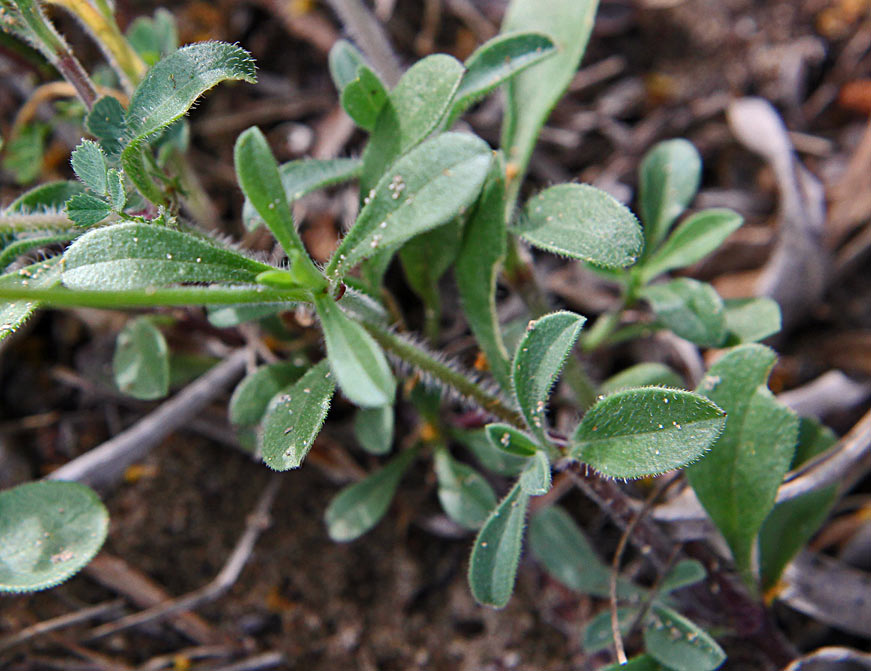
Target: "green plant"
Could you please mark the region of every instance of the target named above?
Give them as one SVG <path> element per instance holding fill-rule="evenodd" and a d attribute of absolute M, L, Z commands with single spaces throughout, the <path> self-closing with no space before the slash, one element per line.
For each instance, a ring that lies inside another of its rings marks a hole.
<path fill-rule="evenodd" d="M 70 159 L 77 181 L 38 186 L 0 212 L 0 301 L 0 340 L 18 328 L 37 307 L 147 308 L 157 306 L 206 306 L 214 324 L 229 328 L 308 304 L 317 314 L 327 356 L 308 346 L 304 356 L 259 367 L 237 385 L 229 416 L 275 471 L 301 467 L 327 416 L 336 391 L 359 408 L 353 425 L 361 448 L 380 456 L 392 452 L 397 372 L 421 380 L 403 399 L 415 407 L 427 430 L 374 472 L 339 492 L 325 512 L 328 532 L 337 541 L 350 541 L 370 530 L 385 514 L 404 474 L 419 457 L 433 460 L 443 510 L 458 525 L 477 532 L 469 565 L 470 589 L 480 603 L 502 608 L 513 591 L 530 502 L 552 488 L 552 473 L 590 466 L 612 493 L 621 491 L 607 480 L 649 477 L 686 467 L 690 483 L 731 547 L 736 565 L 753 595 L 758 580 L 751 559 L 760 531 L 764 583 L 773 583 L 790 556 L 765 534 L 786 534 L 792 509 L 764 521 L 774 505 L 776 490 L 794 459 L 799 419 L 776 402 L 765 384 L 776 355 L 756 342 L 779 330 L 778 306 L 769 300 L 723 301 L 710 285 L 686 278 L 658 281 L 666 272 L 691 265 L 716 249 L 742 222 L 733 211 L 706 209 L 674 225 L 698 190 L 702 162 L 694 148 L 682 139 L 661 143 L 643 159 L 640 176 L 640 219 L 611 196 L 588 185 L 560 183 L 515 206 L 538 132 L 578 66 L 593 23 L 596 1 L 512 2 L 501 34 L 462 63 L 446 55 L 429 56 L 412 66 L 391 90 L 353 45 L 340 41 L 330 54 L 330 68 L 344 109 L 369 137 L 361 158 L 277 163 L 261 130 L 250 127 L 235 142 L 235 171 L 246 200 L 241 219 L 247 228 L 267 225 L 287 259 L 277 267 L 211 237 L 180 215 L 180 205 L 190 194 L 181 183 L 186 114 L 198 97 L 223 80 L 255 80 L 254 62 L 239 46 L 205 42 L 177 49 L 165 14 L 122 37 L 104 3 L 97 3 L 111 39 L 102 43 L 131 99 L 126 107 L 113 96 L 101 96 L 32 0 L 3 0 L 3 26 L 35 44 L 76 89 L 86 110 L 83 123 L 95 140 L 83 140 Z M 617 624 L 641 625 L 647 654 L 630 663 L 638 668 L 715 669 L 725 656 L 711 637 L 679 613 L 674 591 L 705 579 L 703 566 L 687 558 L 665 573 L 655 590 L 621 579 L 614 585 Z M 596 386 L 573 353 L 576 343 L 587 353 L 664 328 L 703 347 L 731 347 L 693 391 L 684 390 L 679 375 L 663 366 L 642 363 Z M 551 309 L 522 253 L 519 242 L 578 261 L 621 286 L 621 301 L 584 332 L 585 317 Z M 528 532 L 533 553 L 549 571 L 572 588 L 607 598 L 610 573 L 565 511 L 546 506 L 533 515 Z M 324 268 L 312 261 L 296 229 L 290 204 L 310 191 L 353 180 L 360 182 L 360 213 Z M 163 397 L 169 389 L 170 357 L 158 320 L 139 316 L 120 333 L 113 367 L 119 388 L 139 398 Z M 492 375 L 484 377 L 437 353 L 441 307 L 438 285 L 451 267 L 470 329 Z M 25 563 L 0 558 L 15 571 L 0 584 L 2 590 L 32 590 L 60 582 L 82 566 L 105 535 L 105 511 L 90 499 L 93 543 L 80 550 L 50 548 L 42 554 L 76 553 L 77 562 L 46 565 L 43 555 Z M 78 486 L 39 482 L 0 495 L 3 548 L 23 549 L 30 539 L 11 519 L 21 510 L 51 505 L 89 499 Z M 476 135 L 449 130 L 468 107 L 504 83 L 507 96 L 501 149 L 495 151 Z M 395 256 L 425 308 L 424 339 L 399 329 L 384 277 Z M 512 348 L 496 312 L 496 284 L 501 272 L 527 303 L 526 330 Z M 551 391 L 563 373 L 584 416 L 566 436 L 549 427 Z M 489 479 L 454 456 L 450 447 L 464 443 L 488 470 L 515 480 L 500 500 Z M 453 427 L 444 410 L 456 400 L 479 410 L 479 429 Z M 16 261 L 29 251 L 70 241 L 64 252 L 28 266 Z M 612 629 L 597 618 L 588 629 L 589 648 L 610 644 Z M 653 318 L 643 322 L 624 321 L 628 309 L 646 302 Z M 119 66 L 121 56 L 129 63 L 153 62 L 152 68 Z M 295 333 L 279 324 L 280 337 L 292 341 Z"/>

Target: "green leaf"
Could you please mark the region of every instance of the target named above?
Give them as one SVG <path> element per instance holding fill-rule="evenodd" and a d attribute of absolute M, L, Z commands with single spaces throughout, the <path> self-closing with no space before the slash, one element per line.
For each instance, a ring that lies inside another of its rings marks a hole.
<path fill-rule="evenodd" d="M 288 303 L 281 304 L 256 304 L 233 306 L 216 306 L 208 309 L 208 322 L 217 328 L 229 328 L 247 322 L 261 319 L 289 309 Z"/>
<path fill-rule="evenodd" d="M 687 476 L 698 498 L 729 544 L 737 565 L 747 581 L 751 581 L 751 558 L 755 538 L 765 518 L 773 508 L 777 490 L 792 460 L 797 438 L 798 420 L 794 414 L 776 401 L 765 384 L 776 359 L 774 352 L 760 345 L 745 345 L 730 350 L 711 367 L 699 385 L 698 392 L 704 394 L 729 414 L 724 431 L 705 459 L 687 470 Z"/>
<path fill-rule="evenodd" d="M 473 596 L 479 603 L 501 609 L 507 604 L 513 591 L 521 549 L 529 497 L 518 482 L 491 513 L 477 535 L 471 555 L 468 578 Z"/>
<path fill-rule="evenodd" d="M 154 65 L 159 59 L 172 53 L 178 46 L 178 36 L 174 16 L 167 9 L 160 8 L 155 11 L 153 18 L 142 16 L 136 18 L 130 25 L 126 32 L 126 36 L 131 45 L 149 66 Z"/>
<path fill-rule="evenodd" d="M 793 558 L 811 539 L 826 519 L 836 498 L 837 486 L 833 485 L 778 504 L 765 519 L 759 534 L 759 564 L 762 587 L 766 590 L 776 585 L 785 567 Z M 801 418 L 797 449 L 791 468 L 797 468 L 810 459 L 828 449 L 837 442 L 837 437 L 831 430 L 812 419 Z"/>
<path fill-rule="evenodd" d="M 91 226 L 100 222 L 107 218 L 112 212 L 110 205 L 103 199 L 87 193 L 81 193 L 71 197 L 65 207 L 66 214 L 75 225 L 84 227 Z"/>
<path fill-rule="evenodd" d="M 661 142 L 646 154 L 641 164 L 639 178 L 640 204 L 647 254 L 652 253 L 667 233 L 672 224 L 694 198 L 700 183 L 702 164 L 698 152 L 691 143 L 683 139 L 675 139 Z"/>
<path fill-rule="evenodd" d="M 485 469 L 500 475 L 508 477 L 518 476 L 526 466 L 527 458 L 513 455 L 496 448 L 491 442 L 485 429 L 464 431 L 456 431 L 452 434 L 454 438 L 470 451 Z"/>
<path fill-rule="evenodd" d="M 650 620 L 644 630 L 645 647 L 649 654 L 665 666 L 676 671 L 712 671 L 720 667 L 727 657 L 718 644 L 703 630 L 689 620 L 672 610 L 660 605 L 653 605 Z"/>
<path fill-rule="evenodd" d="M 661 596 L 700 582 L 706 579 L 707 573 L 703 564 L 696 560 L 690 559 L 687 559 L 677 562 L 663 579 L 659 587 L 659 595 Z"/>
<path fill-rule="evenodd" d="M 14 200 L 3 212 L 7 214 L 12 213 L 35 213 L 60 210 L 71 197 L 84 192 L 84 186 L 80 182 L 68 180 L 51 182 L 37 186 L 27 191 Z"/>
<path fill-rule="evenodd" d="M 286 201 L 289 205 L 303 196 L 316 190 L 356 178 L 359 174 L 362 165 L 359 159 L 340 158 L 324 160 L 308 159 L 288 162 L 278 166 Z M 264 223 L 250 201 L 246 200 L 243 207 L 242 219 L 246 229 L 253 230 Z"/>
<path fill-rule="evenodd" d="M 578 337 L 585 320 L 582 316 L 566 311 L 561 311 L 547 315 L 529 323 L 526 332 L 515 353 L 512 373 L 515 395 L 520 409 L 529 427 L 544 443 L 548 441 L 545 420 L 546 406 L 553 386 Z"/>
<path fill-rule="evenodd" d="M 100 196 L 105 196 L 107 192 L 107 173 L 108 169 L 104 155 L 98 144 L 90 140 L 83 140 L 73 151 L 71 157 L 72 169 L 76 175 L 88 189 Z"/>
<path fill-rule="evenodd" d="M 111 159 L 119 156 L 129 141 L 130 135 L 126 117 L 126 111 L 119 101 L 111 96 L 103 96 L 96 102 L 86 118 L 86 125 L 88 129 L 97 139 L 102 149 Z"/>
<path fill-rule="evenodd" d="M 678 388 L 684 384 L 681 376 L 664 364 L 655 362 L 645 362 L 633 366 L 605 380 L 600 386 L 600 393 L 607 395 L 614 392 L 629 388 L 647 386 L 658 386 Z"/>
<path fill-rule="evenodd" d="M 582 460 L 604 475 L 617 478 L 635 478 L 658 474 L 688 465 L 701 457 L 719 437 L 726 422 L 725 413 L 713 403 L 699 395 L 686 391 L 649 387 L 619 391 L 598 401 L 585 415 L 574 435 L 571 456 Z"/>
<path fill-rule="evenodd" d="M 113 363 L 114 379 L 119 390 L 132 397 L 143 400 L 151 400 L 164 397 L 168 394 L 170 373 L 168 349 L 166 341 L 163 335 L 150 319 L 143 317 L 129 321 L 117 336 Z"/>
<path fill-rule="evenodd" d="M 728 344 L 733 345 L 757 342 L 777 333 L 781 330 L 781 314 L 779 306 L 776 301 L 765 297 L 760 298 L 728 299 L 724 300 L 726 326 L 728 333 Z"/>
<path fill-rule="evenodd" d="M 326 342 L 327 354 L 338 384 L 347 398 L 360 407 L 378 407 L 393 403 L 395 391 L 395 381 L 382 350 L 362 326 L 348 318 L 330 296 L 316 293 L 314 301 Z"/>
<path fill-rule="evenodd" d="M 124 209 L 126 202 L 126 193 L 124 185 L 123 173 L 114 168 L 110 168 L 107 173 L 107 194 L 111 208 L 118 212 Z"/>
<path fill-rule="evenodd" d="M 654 658 L 647 654 L 642 654 L 631 659 L 625 664 L 613 664 L 598 670 L 601 671 L 675 671 L 658 663 Z"/>
<path fill-rule="evenodd" d="M 646 283 L 655 277 L 670 270 L 688 266 L 701 260 L 714 251 L 735 231 L 743 224 L 743 218 L 732 210 L 724 209 L 709 209 L 694 214 L 681 223 L 659 248 L 642 265 L 642 282 Z"/>
<path fill-rule="evenodd" d="M 556 55 L 512 78 L 508 83 L 501 145 L 506 153 L 507 160 L 516 167 L 516 176 L 509 185 L 508 208 L 512 207 L 541 127 L 573 78 L 586 47 L 593 26 L 598 0 L 553 0 L 543 3 L 539 0 L 512 0 L 505 14 L 501 32 L 535 31 L 547 35 L 558 49 Z"/>
<path fill-rule="evenodd" d="M 256 275 L 272 267 L 218 246 L 217 242 L 157 225 L 124 223 L 92 230 L 78 238 L 67 250 L 64 256 L 63 284 L 71 289 L 135 289 L 190 282 L 254 282 Z"/>
<path fill-rule="evenodd" d="M 420 145 L 397 161 L 374 188 L 354 225 L 342 241 L 326 268 L 326 273 L 333 278 L 341 277 L 362 260 L 372 256 L 381 248 L 395 248 L 414 236 L 447 223 L 476 200 L 489 168 L 492 154 L 486 143 L 474 136 L 455 133 L 445 133 Z"/>
<path fill-rule="evenodd" d="M 610 569 L 599 557 L 582 531 L 564 509 L 555 505 L 537 511 L 530 521 L 529 538 L 531 552 L 535 558 L 553 578 L 572 590 L 593 596 L 608 598 L 609 594 Z M 618 581 L 618 597 L 624 598 L 643 592 L 622 577 Z"/>
<path fill-rule="evenodd" d="M 329 51 L 328 64 L 330 73 L 337 90 L 341 93 L 348 84 L 356 78 L 359 68 L 367 65 L 366 61 L 361 52 L 352 44 L 345 40 L 337 40 Z"/>
<path fill-rule="evenodd" d="M 417 449 L 409 449 L 401 452 L 390 460 L 384 467 L 374 472 L 362 480 L 341 490 L 328 506 L 325 515 L 329 535 L 332 540 L 342 542 L 354 540 L 374 527 L 385 514 L 394 496 L 399 483 L 405 472 L 417 455 Z"/>
<path fill-rule="evenodd" d="M 547 454 L 543 451 L 538 451 L 533 456 L 526 467 L 521 474 L 519 480 L 519 484 L 525 493 L 531 496 L 538 496 L 546 494 L 551 489 L 551 466 Z"/>
<path fill-rule="evenodd" d="M 323 361 L 310 369 L 286 391 L 275 396 L 268 406 L 263 421 L 262 453 L 264 462 L 272 469 L 282 471 L 298 467 L 308 453 L 325 420 L 335 388 L 327 362 Z"/>
<path fill-rule="evenodd" d="M 524 458 L 534 456 L 540 449 L 537 443 L 524 433 L 507 424 L 491 423 L 485 427 L 486 434 L 490 442 L 493 447 L 512 455 Z"/>
<path fill-rule="evenodd" d="M 454 119 L 469 107 L 492 91 L 498 86 L 526 68 L 536 64 L 547 58 L 556 54 L 556 49 L 549 37 L 539 33 L 517 33 L 506 35 L 499 35 L 479 47 L 464 63 L 466 69 L 456 93 L 449 118 Z"/>
<path fill-rule="evenodd" d="M 485 355 L 491 372 L 503 391 L 508 392 L 512 389 L 511 376 L 511 362 L 501 334 L 496 303 L 497 280 L 507 249 L 505 219 L 505 187 L 503 162 L 497 158 L 493 163 L 490 173 L 474 210 L 466 222 L 462 244 L 455 265 L 454 273 L 463 309 L 470 327 L 480 348 Z"/>
<path fill-rule="evenodd" d="M 40 122 L 26 123 L 9 141 L 4 149 L 2 161 L 2 168 L 13 174 L 14 179 L 17 184 L 22 185 L 30 183 L 37 179 L 43 170 L 46 144 L 51 128 L 48 124 Z"/>
<path fill-rule="evenodd" d="M 362 65 L 358 69 L 356 77 L 345 85 L 341 92 L 341 102 L 342 106 L 358 127 L 368 131 L 374 130 L 378 116 L 383 106 L 388 99 L 388 93 L 378 76 L 368 66 Z"/>
<path fill-rule="evenodd" d="M 453 521 L 467 529 L 476 530 L 482 526 L 490 513 L 497 505 L 497 498 L 491 486 L 477 471 L 453 458 L 446 449 L 438 449 L 435 454 L 435 470 L 438 481 L 438 497 L 442 507 L 446 513 Z"/>
<path fill-rule="evenodd" d="M 127 114 L 127 124 L 134 142 L 144 139 L 167 126 L 184 115 L 201 95 L 224 80 L 241 80 L 251 83 L 256 82 L 255 65 L 250 53 L 238 46 L 220 42 L 200 42 L 179 49 L 159 62 L 149 70 L 132 96 Z"/>
<path fill-rule="evenodd" d="M 665 283 L 648 286 L 640 292 L 640 296 L 649 302 L 658 319 L 678 336 L 705 347 L 717 347 L 723 344 L 727 335 L 725 313 L 723 302 L 712 285 L 688 278 L 678 278 Z"/>
<path fill-rule="evenodd" d="M 371 454 L 382 455 L 389 453 L 392 447 L 394 431 L 394 410 L 392 404 L 379 407 L 367 408 L 358 408 L 354 418 L 354 433 L 358 442 L 363 449 Z"/>
<path fill-rule="evenodd" d="M 30 289 L 47 288 L 57 285 L 60 280 L 60 256 L 26 266 L 15 271 L 0 276 L 0 289 L 7 288 L 22 288 L 26 287 Z M 11 302 L 0 302 L 0 342 L 20 328 L 39 306 L 38 302 L 27 300 L 18 300 Z"/>
<path fill-rule="evenodd" d="M 584 629 L 582 637 L 582 645 L 584 652 L 591 655 L 613 647 L 614 642 L 611 619 L 611 610 L 607 609 L 599 613 L 588 622 Z M 638 607 L 624 606 L 617 609 L 619 631 L 624 638 L 629 636 L 631 627 L 639 613 Z"/>
<path fill-rule="evenodd" d="M 40 481 L 28 483 L 0 492 L 0 592 L 30 592 L 55 586 L 73 575 L 86 565 L 102 546 L 108 532 L 108 513 L 96 494 L 89 488 L 78 483 L 55 481 Z"/>
<path fill-rule="evenodd" d="M 625 267 L 635 262 L 642 249 L 643 239 L 637 220 L 631 211 L 607 193 L 589 185 L 581 184 L 561 184 L 547 189 L 528 201 L 524 209 L 525 220 L 518 231 L 523 239 L 537 248 L 606 267 Z"/>
<path fill-rule="evenodd" d="M 68 242 L 76 237 L 77 232 L 69 231 L 51 235 L 39 235 L 31 237 L 25 237 L 11 242 L 0 250 L 0 271 L 6 269 L 11 263 L 24 254 L 30 251 L 61 243 Z"/>
<path fill-rule="evenodd" d="M 230 422 L 238 426 L 252 426 L 260 423 L 272 398 L 299 379 L 306 370 L 305 366 L 289 361 L 285 361 L 263 366 L 246 375 L 236 387 L 231 397 L 228 410 Z"/>
<path fill-rule="evenodd" d="M 251 127 L 242 133 L 236 141 L 234 151 L 235 168 L 240 185 L 246 197 L 270 229 L 288 256 L 294 251 L 307 256 L 304 246 L 296 230 L 279 173 L 278 165 L 262 132 L 256 127 Z"/>

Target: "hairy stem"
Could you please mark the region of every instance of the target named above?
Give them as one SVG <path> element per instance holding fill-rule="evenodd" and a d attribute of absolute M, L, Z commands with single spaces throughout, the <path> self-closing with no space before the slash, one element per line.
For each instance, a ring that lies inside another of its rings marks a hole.
<path fill-rule="evenodd" d="M 74 223 L 62 212 L 48 212 L 44 213 L 12 213 L 0 214 L 0 233 L 18 233 L 36 231 L 67 230 L 75 227 Z"/>

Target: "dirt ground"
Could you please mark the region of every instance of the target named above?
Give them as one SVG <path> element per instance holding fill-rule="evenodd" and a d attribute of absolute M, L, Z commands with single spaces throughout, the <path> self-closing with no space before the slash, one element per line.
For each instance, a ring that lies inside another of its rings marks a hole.
<path fill-rule="evenodd" d="M 197 610 L 198 616 L 139 627 L 89 643 L 83 626 L 61 630 L 0 653 L 0 668 L 15 671 L 50 669 L 216 669 L 541 671 L 598 668 L 609 656 L 587 657 L 579 643 L 584 624 L 604 604 L 570 593 L 524 557 L 515 596 L 502 612 L 477 607 L 468 591 L 465 574 L 471 537 L 443 531 L 431 469 L 420 463 L 404 482 L 387 518 L 361 540 L 338 545 L 328 540 L 322 513 L 342 482 L 378 462 L 348 445 L 350 406 L 338 402 L 310 466 L 277 477 L 238 448 L 224 414 L 226 396 L 193 424 L 164 442 L 105 498 L 112 520 L 104 562 L 48 593 L 0 599 L 0 636 L 93 604 L 108 604 L 104 621 L 118 616 L 140 579 L 170 598 L 202 588 L 218 574 L 242 533 L 260 495 L 274 477 L 281 481 L 269 524 L 230 591 Z M 693 276 L 713 282 L 724 296 L 748 296 L 775 244 L 780 196 L 771 168 L 737 142 L 724 113 L 733 98 L 754 95 L 771 101 L 783 116 L 802 162 L 825 186 L 828 209 L 826 245 L 837 279 L 804 309 L 794 328 L 775 342 L 782 357 L 772 381 L 775 391 L 793 389 L 834 368 L 865 384 L 871 376 L 871 277 L 868 273 L 871 153 L 860 154 L 871 102 L 871 2 L 859 0 L 605 0 L 580 74 L 547 125 L 532 163 L 529 189 L 572 179 L 591 182 L 622 198 L 632 196 L 639 159 L 657 141 L 678 136 L 690 139 L 703 155 L 705 170 L 698 207 L 727 206 L 742 212 L 748 222 L 717 255 L 691 270 Z M 251 49 L 258 63 L 260 84 L 217 87 L 194 111 L 192 161 L 215 205 L 215 229 L 239 238 L 241 198 L 232 169 L 232 142 L 248 125 L 261 125 L 281 162 L 307 155 L 356 155 L 363 140 L 342 122 L 326 65 L 326 49 L 343 30 L 326 6 L 313 1 L 167 2 L 178 21 L 183 42 L 220 38 Z M 115 330 L 124 316 L 80 311 L 44 314 L 0 353 L 0 487 L 37 477 L 106 440 L 156 406 L 120 398 L 107 383 Z M 404 63 L 437 50 L 464 57 L 500 23 L 504 0 L 429 0 L 421 2 L 376 2 Z M 609 296 L 563 263 L 541 258 L 543 276 L 559 302 L 592 318 Z M 346 212 L 347 193 L 308 197 L 299 209 L 313 253 L 326 255 Z M 800 652 L 828 644 L 868 649 L 870 640 L 844 634 L 783 607 L 777 619 Z M 21 78 L 4 46 L 0 47 L 0 105 L 4 134 L 37 78 Z M 178 314 L 183 318 L 171 337 L 193 352 L 215 343 L 238 344 L 238 336 L 209 328 L 200 314 Z M 615 531 L 576 493 L 562 502 L 589 526 L 604 558 L 614 549 Z M 841 536 L 827 548 L 835 553 L 869 524 L 851 511 L 869 509 L 868 478 L 852 494 L 852 506 L 838 517 Z M 67 157 L 79 138 L 70 128 L 53 135 L 42 178 L 68 177 Z M 761 658 L 736 636 L 717 633 L 731 657 L 723 669 L 763 669 Z M 826 407 L 824 420 L 841 435 L 868 409 L 866 400 Z M 500 118 L 496 102 L 483 102 L 468 119 L 480 136 L 497 144 Z M 638 357 L 638 349 L 621 348 L 589 364 L 598 377 Z M 160 5 L 151 1 L 117 0 L 122 24 Z M 59 19 L 87 64 L 99 58 L 71 21 Z M 4 174 L 0 202 L 7 203 L 21 189 Z M 462 337 L 464 329 L 447 310 L 446 339 Z M 391 279 L 401 300 L 414 301 L 395 271 Z M 243 236 L 248 247 L 264 247 L 269 239 L 258 233 Z M 400 430 L 412 431 L 415 419 L 401 414 Z M 121 585 L 107 585 L 107 575 L 121 575 Z"/>

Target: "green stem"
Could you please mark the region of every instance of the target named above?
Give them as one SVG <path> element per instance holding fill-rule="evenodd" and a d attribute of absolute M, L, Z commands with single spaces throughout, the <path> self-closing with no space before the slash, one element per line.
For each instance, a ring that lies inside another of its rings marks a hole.
<path fill-rule="evenodd" d="M 0 214 L 0 233 L 15 233 L 35 231 L 63 230 L 74 228 L 74 223 L 62 212 L 46 213 L 24 214 L 16 213 Z"/>
<path fill-rule="evenodd" d="M 250 304 L 267 303 L 292 303 L 310 300 L 310 293 L 304 290 L 277 290 L 260 287 L 248 289 L 234 289 L 199 287 L 178 287 L 124 290 L 71 290 L 63 288 L 31 289 L 20 287 L 0 287 L 0 300 L 17 301 L 34 301 L 42 303 L 46 307 L 83 307 L 107 309 L 160 307 Z"/>
<path fill-rule="evenodd" d="M 517 411 L 509 407 L 497 396 L 489 392 L 463 374 L 402 337 L 376 324 L 367 322 L 363 324 L 367 330 L 384 349 L 416 368 L 454 389 L 465 397 L 473 401 L 495 417 L 521 429 L 525 427 L 523 419 Z"/>

